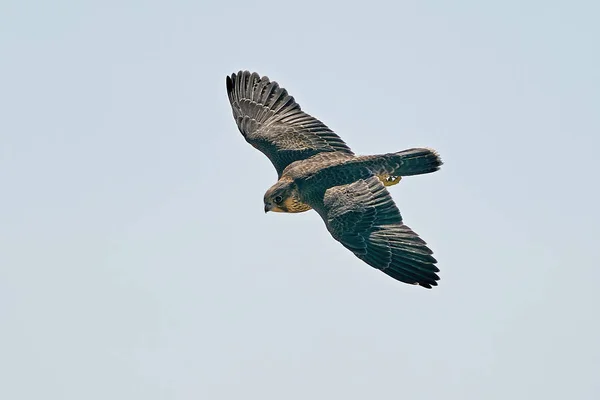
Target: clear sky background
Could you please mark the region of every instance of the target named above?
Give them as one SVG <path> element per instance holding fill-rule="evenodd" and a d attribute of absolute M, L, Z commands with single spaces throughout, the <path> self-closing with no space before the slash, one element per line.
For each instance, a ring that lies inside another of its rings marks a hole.
<path fill-rule="evenodd" d="M 600 144 L 600 6 L 595 1 L 388 1 L 351 2 L 153 1 L 4 1 L 0 12 L 0 399 L 14 399 L 600 399 L 600 303 L 598 151 Z M 277 177 L 268 160 L 244 141 L 233 122 L 225 88 L 225 75 L 246 68 L 279 81 L 309 113 L 323 120 L 359 154 L 391 152 L 417 146 L 435 147 L 446 163 L 436 174 L 405 179 L 390 190 L 408 224 L 430 244 L 441 267 L 440 286 L 432 290 L 402 284 L 367 266 L 331 238 L 317 214 L 263 214 L 263 194 Z"/>

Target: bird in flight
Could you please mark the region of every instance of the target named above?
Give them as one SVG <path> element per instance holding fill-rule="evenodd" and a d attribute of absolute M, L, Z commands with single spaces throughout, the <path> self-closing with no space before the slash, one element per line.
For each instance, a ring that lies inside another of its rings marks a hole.
<path fill-rule="evenodd" d="M 226 86 L 235 121 L 245 140 L 268 157 L 278 173 L 278 180 L 264 195 L 264 212 L 299 213 L 314 209 L 322 218 L 331 235 L 364 262 L 399 281 L 428 288 L 437 285 L 439 270 L 432 252 L 418 235 L 403 223 L 402 216 L 385 186 L 396 185 L 402 177 L 430 173 L 439 169 L 443 163 L 436 151 L 426 148 L 415 148 L 393 153 L 377 155 L 356 156 L 343 140 L 319 120 L 302 111 L 300 106 L 286 90 L 267 77 L 244 70 L 226 77 Z"/>

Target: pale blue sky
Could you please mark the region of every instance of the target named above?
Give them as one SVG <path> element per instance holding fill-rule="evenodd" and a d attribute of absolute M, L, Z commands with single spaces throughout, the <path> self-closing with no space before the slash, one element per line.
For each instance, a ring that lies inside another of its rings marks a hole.
<path fill-rule="evenodd" d="M 599 230 L 600 64 L 598 2 L 518 1 L 489 2 L 471 1 L 348 2 L 150 1 L 43 2 L 4 0 L 0 8 L 0 398 L 5 399 L 529 399 L 600 399 Z M 407 224 L 421 234 L 434 250 L 441 270 L 440 286 L 430 291 L 402 284 L 367 266 L 331 238 L 315 212 L 298 215 L 263 214 L 262 195 L 277 177 L 268 160 L 244 141 L 234 125 L 225 90 L 225 75 L 240 69 L 250 69 L 280 82 L 307 111 L 338 132 L 357 153 L 383 153 L 421 145 L 437 148 L 446 163 L 439 173 L 406 179 L 391 190 Z"/>

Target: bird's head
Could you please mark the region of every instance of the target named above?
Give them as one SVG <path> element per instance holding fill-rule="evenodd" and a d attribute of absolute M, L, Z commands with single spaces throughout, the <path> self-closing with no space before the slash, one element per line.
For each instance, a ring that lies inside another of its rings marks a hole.
<path fill-rule="evenodd" d="M 297 185 L 292 181 L 280 180 L 269 189 L 266 191 L 264 198 L 264 207 L 265 213 L 270 211 L 277 212 L 296 213 L 309 210 L 311 207 L 301 202 L 299 196 Z"/>

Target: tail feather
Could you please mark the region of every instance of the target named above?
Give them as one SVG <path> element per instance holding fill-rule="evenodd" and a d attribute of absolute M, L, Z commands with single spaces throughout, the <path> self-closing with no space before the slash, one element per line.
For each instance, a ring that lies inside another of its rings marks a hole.
<path fill-rule="evenodd" d="M 443 163 L 437 151 L 427 148 L 414 148 L 391 154 L 390 160 L 391 158 L 392 164 L 399 163 L 393 174 L 403 176 L 416 175 L 430 173 L 439 170 Z"/>
<path fill-rule="evenodd" d="M 439 155 L 435 150 L 426 148 L 414 148 L 398 152 L 372 156 L 366 156 L 368 163 L 373 170 L 382 180 L 387 179 L 390 185 L 399 182 L 399 177 L 431 173 L 437 171 L 443 163 Z"/>

